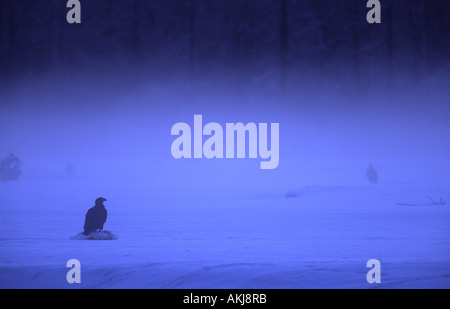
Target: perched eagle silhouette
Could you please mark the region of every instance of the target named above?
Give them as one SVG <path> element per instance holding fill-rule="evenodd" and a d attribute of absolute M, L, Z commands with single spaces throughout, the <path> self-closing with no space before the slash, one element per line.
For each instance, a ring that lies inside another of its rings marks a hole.
<path fill-rule="evenodd" d="M 376 170 L 375 169 L 372 164 L 369 164 L 369 166 L 367 170 L 366 171 L 366 175 L 370 183 L 378 183 L 378 174 Z"/>
<path fill-rule="evenodd" d="M 103 226 L 106 221 L 107 215 L 107 211 L 103 203 L 107 199 L 100 197 L 95 200 L 95 206 L 89 209 L 85 217 L 84 230 L 83 234 L 88 235 L 92 232 L 99 230 L 103 230 Z"/>

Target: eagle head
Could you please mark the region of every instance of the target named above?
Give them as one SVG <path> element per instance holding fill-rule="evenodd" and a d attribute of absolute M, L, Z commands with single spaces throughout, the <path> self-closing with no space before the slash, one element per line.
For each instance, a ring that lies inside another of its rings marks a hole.
<path fill-rule="evenodd" d="M 95 200 L 95 205 L 103 205 L 103 202 L 108 200 L 104 199 L 106 198 L 100 197 Z"/>

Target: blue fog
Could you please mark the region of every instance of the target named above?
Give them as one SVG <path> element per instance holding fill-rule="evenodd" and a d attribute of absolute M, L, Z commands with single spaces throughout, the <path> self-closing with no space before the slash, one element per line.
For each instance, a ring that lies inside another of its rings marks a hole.
<path fill-rule="evenodd" d="M 65 24 L 66 7 L 54 2 L 44 9 L 34 2 L 19 1 L 1 6 L 0 160 L 12 152 L 20 158 L 22 173 L 17 181 L 0 182 L 0 288 L 401 288 L 450 288 L 449 205 L 438 202 L 450 198 L 449 41 L 441 35 L 449 20 L 436 12 L 446 8 L 443 0 L 402 9 L 402 3 L 384 5 L 382 25 L 367 25 L 364 5 L 349 11 L 344 3 L 319 1 L 324 9 L 304 1 L 264 1 L 254 6 L 251 1 L 209 2 L 182 1 L 123 4 L 85 4 L 82 25 Z M 173 159 L 171 127 L 179 121 L 193 126 L 195 114 L 203 115 L 203 123 L 280 123 L 279 165 L 275 170 L 260 170 L 260 159 Z M 82 230 L 86 212 L 100 195 L 107 198 L 108 219 L 103 227 L 119 237 L 112 241 L 72 239 Z M 77 258 L 82 266 L 82 284 L 68 284 L 66 261 Z M 382 284 L 368 284 L 366 262 L 371 259 L 380 259 Z M 370 162 L 378 172 L 378 184 L 371 184 L 365 175 Z"/>

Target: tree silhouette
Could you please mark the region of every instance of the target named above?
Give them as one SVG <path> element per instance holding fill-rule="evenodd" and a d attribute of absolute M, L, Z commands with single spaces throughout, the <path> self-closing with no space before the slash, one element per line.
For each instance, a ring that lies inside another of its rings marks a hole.
<path fill-rule="evenodd" d="M 21 173 L 21 162 L 19 158 L 12 153 L 11 153 L 1 161 L 0 162 L 0 181 L 5 182 L 18 179 Z"/>

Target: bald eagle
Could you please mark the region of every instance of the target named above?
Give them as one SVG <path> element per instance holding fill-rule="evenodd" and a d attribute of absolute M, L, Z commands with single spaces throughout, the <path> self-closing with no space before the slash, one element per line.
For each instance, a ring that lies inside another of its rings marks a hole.
<path fill-rule="evenodd" d="M 370 183 L 377 183 L 378 181 L 378 176 L 377 172 L 371 163 L 369 166 L 367 170 L 366 171 L 366 175 Z"/>
<path fill-rule="evenodd" d="M 89 209 L 85 217 L 84 232 L 82 234 L 87 235 L 98 230 L 103 230 L 103 226 L 106 221 L 107 215 L 107 211 L 103 203 L 107 199 L 100 197 L 95 200 L 95 206 Z"/>

